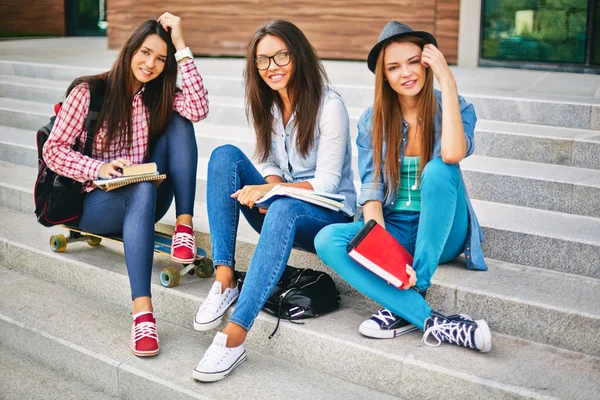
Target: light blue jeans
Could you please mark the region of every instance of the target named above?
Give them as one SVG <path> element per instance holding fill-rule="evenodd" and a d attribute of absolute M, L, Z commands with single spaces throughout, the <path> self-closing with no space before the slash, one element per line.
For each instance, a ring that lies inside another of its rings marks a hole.
<path fill-rule="evenodd" d="M 167 179 L 156 188 L 153 182 L 144 182 L 130 185 L 107 192 L 97 188 L 83 196 L 83 214 L 79 226 L 81 230 L 101 235 L 115 235 L 123 238 L 125 257 L 133 300 L 138 297 L 151 296 L 151 278 L 154 250 L 154 223 L 162 218 L 169 208 L 175 195 L 176 215 L 193 214 L 196 183 L 197 159 L 197 148 L 193 125 L 190 121 L 175 112 L 164 134 L 160 136 L 153 150 L 149 161 L 157 163 L 158 171 L 167 175 Z"/>
<path fill-rule="evenodd" d="M 319 232 L 315 239 L 317 253 L 324 263 L 331 267 L 352 286 L 384 307 L 423 330 L 425 321 L 431 314 L 431 308 L 417 290 L 424 291 L 431 285 L 431 278 L 439 263 L 445 263 L 455 258 L 463 252 L 468 228 L 468 212 L 463 189 L 463 184 L 458 169 L 444 163 L 440 158 L 430 161 L 425 167 L 422 175 L 421 194 L 421 212 L 392 212 L 384 216 L 386 228 L 414 257 L 413 266 L 417 275 L 416 289 L 402 290 L 394 287 L 350 258 L 346 251 L 346 246 L 365 224 L 362 220 L 353 223 L 330 225 Z"/>
<path fill-rule="evenodd" d="M 231 145 L 225 145 L 213 150 L 208 164 L 207 187 L 207 207 L 214 264 L 235 267 L 235 249 L 240 210 L 251 226 L 260 236 L 250 263 L 236 307 L 229 321 L 238 324 L 249 332 L 260 310 L 273 291 L 285 268 L 293 246 L 315 253 L 314 240 L 316 234 L 324 227 L 333 223 L 347 222 L 351 219 L 340 213 L 291 198 L 281 198 L 273 202 L 266 215 L 260 213 L 256 207 L 251 209 L 242 205 L 230 195 L 246 185 L 259 185 L 267 182 L 240 149 Z"/>

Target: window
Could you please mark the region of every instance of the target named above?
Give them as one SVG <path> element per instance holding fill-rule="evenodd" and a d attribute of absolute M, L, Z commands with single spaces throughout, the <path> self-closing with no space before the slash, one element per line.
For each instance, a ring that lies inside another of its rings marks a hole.
<path fill-rule="evenodd" d="M 483 19 L 482 58 L 491 60 L 547 62 L 554 63 L 586 63 L 586 43 L 589 0 L 484 0 Z M 600 54 L 597 50 L 594 60 L 598 61 Z M 596 36 L 598 36 L 598 31 L 596 26 Z M 595 43 L 600 43 L 596 37 Z"/>

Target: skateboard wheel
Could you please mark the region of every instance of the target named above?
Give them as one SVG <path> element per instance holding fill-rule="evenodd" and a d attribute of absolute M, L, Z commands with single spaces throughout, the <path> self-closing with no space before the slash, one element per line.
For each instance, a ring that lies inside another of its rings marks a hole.
<path fill-rule="evenodd" d="M 62 234 L 57 234 L 59 235 L 54 235 L 50 237 L 50 239 L 49 243 L 51 248 L 53 252 L 64 252 L 66 249 L 67 245 L 67 241 L 66 237 Z"/>
<path fill-rule="evenodd" d="M 102 240 L 102 238 L 91 236 L 85 240 L 90 246 L 96 246 L 100 244 Z"/>
<path fill-rule="evenodd" d="M 180 281 L 180 274 L 179 270 L 175 267 L 169 267 L 162 270 L 160 276 L 160 282 L 163 287 L 173 287 L 178 285 Z"/>
<path fill-rule="evenodd" d="M 201 278 L 207 278 L 212 276 L 214 272 L 214 270 L 213 261 L 209 258 L 205 258 L 200 261 L 196 268 L 196 275 Z"/>

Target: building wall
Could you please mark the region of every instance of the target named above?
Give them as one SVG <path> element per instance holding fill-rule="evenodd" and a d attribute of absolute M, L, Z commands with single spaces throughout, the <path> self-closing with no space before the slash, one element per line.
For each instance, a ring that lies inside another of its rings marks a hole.
<path fill-rule="evenodd" d="M 289 19 L 301 28 L 322 58 L 365 60 L 370 48 L 375 44 L 383 25 L 393 19 L 399 20 L 417 30 L 425 30 L 435 34 L 441 49 L 450 63 L 456 63 L 458 51 L 458 32 L 460 0 L 330 0 L 325 2 L 321 0 L 294 1 L 290 0 L 224 0 L 217 2 L 213 0 L 196 0 L 192 2 L 185 0 L 146 0 L 139 2 L 128 0 L 108 0 L 108 25 L 109 48 L 119 48 L 132 30 L 144 20 L 157 17 L 165 10 L 182 17 L 185 40 L 196 55 L 244 55 L 247 44 L 255 30 L 262 24 L 272 18 Z"/>
<path fill-rule="evenodd" d="M 0 32 L 3 34 L 14 34 L 53 35 L 62 36 L 66 34 L 65 27 L 65 0 L 0 0 Z"/>

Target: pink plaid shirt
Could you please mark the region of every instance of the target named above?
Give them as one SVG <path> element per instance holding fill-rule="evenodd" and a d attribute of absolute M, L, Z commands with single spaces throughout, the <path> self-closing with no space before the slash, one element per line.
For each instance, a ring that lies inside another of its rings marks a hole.
<path fill-rule="evenodd" d="M 143 163 L 148 141 L 148 113 L 146 108 L 143 104 L 142 95 L 144 87 L 134 96 L 132 104 L 132 116 L 133 138 L 131 147 L 119 150 L 109 147 L 108 156 L 103 155 L 102 149 L 106 132 L 103 125 L 98 131 L 92 149 L 91 157 L 84 156 L 81 152 L 85 143 L 87 135 L 84 126 L 89 107 L 90 97 L 89 87 L 87 83 L 83 83 L 74 88 L 64 102 L 57 116 L 55 123 L 43 150 L 43 157 L 49 168 L 58 174 L 84 183 L 83 190 L 89 192 L 95 188 L 91 181 L 97 179 L 99 171 L 103 164 L 117 158 L 129 159 L 133 164 Z M 206 117 L 209 109 L 208 104 L 207 91 L 204 87 L 202 79 L 193 60 L 190 59 L 178 64 L 182 75 L 182 91 L 178 91 L 172 108 L 182 116 L 193 122 L 198 122 Z M 72 149 L 78 138 L 79 144 L 77 151 Z"/>

